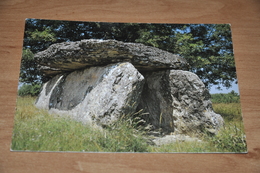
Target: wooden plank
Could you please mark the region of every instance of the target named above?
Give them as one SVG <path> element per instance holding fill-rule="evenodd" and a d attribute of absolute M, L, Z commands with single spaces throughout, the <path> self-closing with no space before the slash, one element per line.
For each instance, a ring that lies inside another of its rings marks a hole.
<path fill-rule="evenodd" d="M 260 28 L 260 2 L 256 0 L 232 0 L 228 1 L 224 0 L 185 0 L 130 0 L 126 1 L 122 0 L 79 0 L 75 1 L 53 0 L 38 1 L 28 0 L 1 0 L 0 7 L 0 83 L 0 172 L 109 172 L 229 172 L 260 172 L 260 80 L 259 76 L 260 72 Z M 181 23 L 230 23 L 232 26 L 234 47 L 238 78 L 248 146 L 249 154 L 139 154 L 107 153 L 56 153 L 10 152 L 10 145 L 12 133 L 17 87 L 22 46 L 24 23 L 25 18 L 36 18 L 66 20 L 120 22 Z"/>

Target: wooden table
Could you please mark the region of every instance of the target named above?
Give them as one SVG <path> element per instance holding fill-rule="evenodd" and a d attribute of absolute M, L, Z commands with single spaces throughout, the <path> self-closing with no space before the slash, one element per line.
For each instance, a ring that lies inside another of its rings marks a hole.
<path fill-rule="evenodd" d="M 260 168 L 260 58 L 260 0 L 159 0 L 76 0 L 72 1 L 66 0 L 0 0 L 0 7 L 0 111 L 0 172 L 8 173 L 19 172 L 33 173 L 38 172 L 111 172 L 170 172 L 235 172 L 260 173 Z M 236 64 L 246 133 L 249 152 L 246 154 L 140 154 L 108 153 L 45 153 L 23 152 L 10 152 L 10 145 L 14 119 L 14 114 L 16 102 L 17 86 L 22 49 L 24 25 L 25 18 L 34 18 L 87 21 L 122 22 L 177 23 L 230 23 L 232 26 L 235 57 Z"/>

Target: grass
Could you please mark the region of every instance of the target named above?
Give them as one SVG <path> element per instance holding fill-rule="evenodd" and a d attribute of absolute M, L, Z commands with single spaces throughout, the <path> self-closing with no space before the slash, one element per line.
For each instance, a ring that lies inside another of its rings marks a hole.
<path fill-rule="evenodd" d="M 123 121 L 112 125 L 108 129 L 103 129 L 88 125 L 83 124 L 70 119 L 67 117 L 61 117 L 48 114 L 47 111 L 37 109 L 34 105 L 34 99 L 30 97 L 19 97 L 17 101 L 17 109 L 15 117 L 15 124 L 13 134 L 12 145 L 11 149 L 16 150 L 45 151 L 82 151 L 105 152 L 146 152 L 147 146 L 146 142 L 142 135 L 144 135 L 135 129 L 130 122 Z"/>
<path fill-rule="evenodd" d="M 149 137 L 147 136 L 145 127 L 138 125 L 140 121 L 137 116 L 132 115 L 123 117 L 117 122 L 107 127 L 102 129 L 95 126 L 87 125 L 75 121 L 66 117 L 62 117 L 55 115 L 51 115 L 46 111 L 35 108 L 34 103 L 35 98 L 29 97 L 18 97 L 17 102 L 17 108 L 15 118 L 15 122 L 11 150 L 44 151 L 64 151 L 87 152 L 245 152 L 246 150 L 245 136 L 241 119 L 238 114 L 228 112 L 225 119 L 226 123 L 225 125 L 216 136 L 205 136 L 201 139 L 205 142 L 177 142 L 170 144 L 159 146 L 151 145 Z M 236 107 L 226 104 L 220 106 L 228 111 L 235 110 Z M 233 122 L 229 116 L 235 117 Z M 215 110 L 215 105 L 213 105 Z"/>
<path fill-rule="evenodd" d="M 232 121 L 242 121 L 241 110 L 241 108 L 240 103 L 217 103 L 213 104 L 214 111 L 222 116 L 225 120 L 225 121 L 229 122 Z"/>
<path fill-rule="evenodd" d="M 212 152 L 218 152 L 214 148 L 210 146 L 208 142 L 203 142 L 193 141 L 191 142 L 177 142 L 169 144 L 167 144 L 160 146 L 149 146 L 149 151 L 152 152 L 165 152 L 182 153 L 195 153 Z"/>
<path fill-rule="evenodd" d="M 214 145 L 214 147 L 227 152 L 246 152 L 247 150 L 246 139 L 243 122 L 240 103 L 216 103 L 214 104 L 213 105 L 214 111 L 219 114 L 224 118 L 225 124 L 223 128 L 218 132 L 218 134 L 210 139 L 212 144 Z"/>
<path fill-rule="evenodd" d="M 216 136 L 208 138 L 212 146 L 218 150 L 216 151 L 222 152 L 220 151 L 227 152 L 237 152 L 235 153 L 242 152 L 247 152 L 246 137 L 245 138 L 244 127 L 242 123 L 243 122 L 229 122 L 224 125 L 224 126 L 218 133 Z"/>

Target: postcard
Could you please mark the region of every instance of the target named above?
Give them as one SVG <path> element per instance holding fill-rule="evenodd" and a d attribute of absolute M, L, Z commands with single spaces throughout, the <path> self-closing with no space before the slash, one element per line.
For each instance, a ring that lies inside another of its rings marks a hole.
<path fill-rule="evenodd" d="M 246 138 L 243 123 L 233 49 L 231 24 L 184 24 L 162 23 L 117 23 L 30 19 L 26 19 L 17 96 L 17 103 L 11 147 L 11 151 L 50 152 L 110 152 L 155 153 L 247 153 Z"/>

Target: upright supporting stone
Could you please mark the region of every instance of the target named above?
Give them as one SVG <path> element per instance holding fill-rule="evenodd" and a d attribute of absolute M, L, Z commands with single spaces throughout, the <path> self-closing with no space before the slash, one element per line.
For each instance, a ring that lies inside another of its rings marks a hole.
<path fill-rule="evenodd" d="M 188 71 L 176 70 L 165 70 L 167 71 L 162 71 L 144 74 L 146 83 L 145 84 L 140 103 L 138 107 L 139 109 L 143 109 L 149 113 L 145 118 L 147 122 L 152 124 L 157 129 L 161 128 L 165 133 L 173 132 L 182 134 L 190 134 L 188 133 L 197 134 L 204 133 L 205 130 L 215 134 L 223 124 L 223 119 L 220 115 L 213 112 L 212 105 L 210 100 L 210 94 L 198 76 Z"/>
<path fill-rule="evenodd" d="M 103 67 L 93 67 L 78 71 L 75 71 L 66 75 L 58 76 L 55 77 L 48 82 L 44 84 L 43 88 L 36 103 L 36 107 L 47 109 L 52 113 L 68 115 L 75 119 L 84 123 L 92 123 L 94 122 L 101 126 L 110 124 L 112 122 L 116 121 L 120 116 L 134 113 L 139 102 L 141 93 L 143 88 L 144 80 L 143 76 L 136 70 L 132 64 L 125 62 L 127 63 L 121 63 L 113 64 Z"/>

